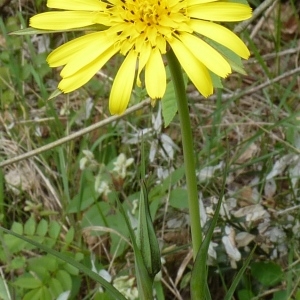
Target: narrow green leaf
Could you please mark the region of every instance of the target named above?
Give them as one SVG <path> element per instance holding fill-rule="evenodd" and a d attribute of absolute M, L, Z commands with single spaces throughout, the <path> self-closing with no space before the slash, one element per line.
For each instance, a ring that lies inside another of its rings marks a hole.
<path fill-rule="evenodd" d="M 48 99 L 49 100 L 51 100 L 56 97 L 62 94 L 62 91 L 58 89 L 56 89 L 56 90 L 52 92 Z"/>
<path fill-rule="evenodd" d="M 248 1 L 246 0 L 230 0 L 230 2 L 243 4 L 248 5 L 249 5 Z"/>
<path fill-rule="evenodd" d="M 48 253 L 53 255 L 62 260 L 72 265 L 77 268 L 86 275 L 90 277 L 92 279 L 100 283 L 111 295 L 115 297 L 115 299 L 122 300 L 126 300 L 126 299 L 115 287 L 100 276 L 96 273 L 92 271 L 88 268 L 82 264 L 73 259 L 68 256 L 48 247 L 42 244 L 36 242 L 30 239 L 9 230 L 0 226 L 1 230 L 33 245 L 43 250 Z"/>
<path fill-rule="evenodd" d="M 233 70 L 243 75 L 247 75 L 247 73 L 245 72 L 241 57 L 237 55 L 237 54 L 226 47 L 214 41 L 209 39 L 205 39 L 205 41 L 217 50 L 229 63 L 232 69 Z"/>
<path fill-rule="evenodd" d="M 206 300 L 212 300 L 209 288 L 208 284 L 206 281 L 205 292 Z"/>
<path fill-rule="evenodd" d="M 174 87 L 172 82 L 169 82 L 167 85 L 166 91 L 162 99 L 161 98 L 162 108 L 162 113 L 164 121 L 164 126 L 167 127 L 171 122 L 175 116 L 177 112 L 178 108 L 177 109 L 177 104 L 174 92 Z"/>
<path fill-rule="evenodd" d="M 221 205 L 222 201 L 222 197 L 220 197 L 210 226 L 206 235 L 201 245 L 199 250 L 193 267 L 191 281 L 190 285 L 191 287 L 191 300 L 208 299 L 209 293 L 207 286 L 207 268 L 206 264 L 209 245 L 212 238 L 214 229 L 217 223 L 218 218 Z"/>
<path fill-rule="evenodd" d="M 234 279 L 230 287 L 225 296 L 224 300 L 229 300 L 233 299 L 234 293 L 245 271 L 251 261 L 252 258 L 256 248 L 256 245 L 255 245 L 244 263 L 242 267 L 237 274 Z"/>
<path fill-rule="evenodd" d="M 4 218 L 4 176 L 3 171 L 0 167 L 0 218 Z M 3 220 L 0 219 L 2 222 Z"/>
<path fill-rule="evenodd" d="M 165 300 L 165 298 L 163 286 L 161 281 L 154 281 L 154 287 L 156 292 L 156 296 L 157 300 Z"/>
<path fill-rule="evenodd" d="M 137 245 L 141 252 L 142 257 L 148 272 L 151 278 L 154 278 L 156 274 L 160 271 L 161 267 L 161 262 L 160 251 L 157 239 L 153 225 L 150 213 L 146 186 L 143 180 L 141 182 L 141 191 L 139 207 L 139 216 L 137 232 L 137 240 L 136 238 Z"/>
<path fill-rule="evenodd" d="M 134 250 L 135 258 L 135 266 L 137 283 L 139 294 L 139 299 L 142 300 L 149 300 L 153 299 L 153 280 L 151 279 L 145 266 L 140 252 L 138 255 L 137 249 L 135 252 Z"/>
<path fill-rule="evenodd" d="M 214 73 L 209 70 L 210 76 L 212 80 L 213 86 L 214 88 L 218 88 L 222 89 L 223 87 L 223 85 L 220 77 Z"/>
<path fill-rule="evenodd" d="M 233 70 L 243 75 L 247 75 L 246 71 L 244 69 L 243 62 L 242 64 L 242 59 L 235 53 L 227 48 L 222 46 L 222 49 L 219 49 L 220 45 L 218 48 L 218 51 L 224 56 L 231 66 Z"/>
<path fill-rule="evenodd" d="M 150 277 L 147 270 L 143 260 L 143 258 L 139 249 L 136 242 L 136 238 L 131 226 L 129 220 L 123 207 L 118 198 L 115 199 L 118 204 L 119 209 L 127 225 L 129 232 L 129 233 L 133 247 L 135 259 L 135 266 L 137 283 L 139 294 L 139 299 L 142 300 L 149 300 L 153 299 L 153 281 Z"/>
<path fill-rule="evenodd" d="M 162 113 L 164 121 L 164 126 L 166 127 L 168 126 L 175 116 L 178 110 L 176 97 L 175 93 L 174 84 L 171 80 L 167 85 L 166 91 L 162 99 L 161 98 L 162 106 Z M 188 82 L 188 78 L 186 74 L 183 74 L 184 84 L 185 90 Z M 166 70 L 167 72 L 167 76 L 170 77 L 170 72 L 168 67 Z"/>
<path fill-rule="evenodd" d="M 211 223 L 203 241 L 200 247 L 195 260 L 192 272 L 190 287 L 191 293 L 191 300 L 203 300 L 205 299 L 210 300 L 211 298 L 207 283 L 207 266 L 206 264 L 207 260 L 207 256 L 209 245 L 213 235 L 214 229 L 216 227 L 219 214 L 220 210 L 225 189 L 226 180 L 228 172 L 228 166 L 227 163 L 224 169 L 222 185 L 220 192 L 219 198 Z"/>

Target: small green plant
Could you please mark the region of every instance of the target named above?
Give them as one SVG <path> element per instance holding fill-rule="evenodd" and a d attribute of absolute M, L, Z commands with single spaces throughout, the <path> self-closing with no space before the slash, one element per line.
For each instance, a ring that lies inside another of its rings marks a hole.
<path fill-rule="evenodd" d="M 11 292 L 17 298 L 22 297 L 22 299 L 51 299 L 56 298 L 64 292 L 72 294 L 79 288 L 74 282 L 79 281 L 79 273 L 78 269 L 67 263 L 49 254 L 44 254 L 35 246 L 15 236 L 5 233 L 1 235 L 2 245 L 0 249 L 0 260 L 2 265 L 5 266 L 4 273 L 4 277 L 10 277 L 8 286 Z M 56 221 L 49 221 L 42 219 L 38 222 L 31 217 L 23 225 L 17 221 L 12 224 L 11 231 L 30 239 L 37 243 L 45 245 L 50 248 L 54 248 L 78 261 L 82 261 L 84 255 L 78 250 L 74 255 L 72 250 L 74 239 L 74 228 L 69 228 L 66 232 L 62 233 L 62 226 Z"/>

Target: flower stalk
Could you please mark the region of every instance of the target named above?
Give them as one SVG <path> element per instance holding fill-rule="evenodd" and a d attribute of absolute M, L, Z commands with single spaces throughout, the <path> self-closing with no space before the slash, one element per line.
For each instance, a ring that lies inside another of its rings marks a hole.
<path fill-rule="evenodd" d="M 182 144 L 184 159 L 188 195 L 189 213 L 190 213 L 193 256 L 195 260 L 202 241 L 202 232 L 200 220 L 199 200 L 198 197 L 196 174 L 193 140 L 187 99 L 184 83 L 182 70 L 179 62 L 173 51 L 171 50 L 166 54 L 174 87 L 177 102 L 182 138 Z"/>

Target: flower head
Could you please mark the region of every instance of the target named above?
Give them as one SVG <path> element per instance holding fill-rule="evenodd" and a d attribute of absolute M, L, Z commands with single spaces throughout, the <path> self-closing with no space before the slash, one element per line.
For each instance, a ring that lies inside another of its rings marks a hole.
<path fill-rule="evenodd" d="M 51 67 L 64 66 L 60 74 L 62 79 L 58 87 L 64 92 L 71 92 L 88 82 L 98 70 L 102 68 L 111 57 L 118 53 L 125 56 L 124 60 L 117 73 L 113 83 L 109 101 L 109 107 L 112 114 L 119 114 L 123 113 L 128 104 L 135 79 L 138 86 L 142 85 L 140 72 L 145 71 L 144 79 L 147 92 L 152 99 L 161 99 L 166 91 L 166 73 L 162 55 L 171 48 L 188 76 L 202 95 L 206 97 L 213 93 L 212 81 L 208 70 L 223 78 L 231 73 L 231 67 L 227 60 L 214 48 L 205 41 L 202 37 L 212 40 L 228 48 L 244 59 L 249 57 L 249 51 L 243 42 L 232 32 L 223 26 L 211 21 L 227 22 L 244 20 L 251 17 L 251 8 L 247 5 L 231 2 L 227 0 L 85 0 L 48 0 L 47 7 L 62 10 L 38 14 L 30 19 L 30 26 L 35 28 L 49 30 L 63 30 L 79 28 L 92 25 L 101 25 L 106 26 L 104 30 L 92 32 L 66 43 L 55 50 L 48 57 L 48 62 Z"/>

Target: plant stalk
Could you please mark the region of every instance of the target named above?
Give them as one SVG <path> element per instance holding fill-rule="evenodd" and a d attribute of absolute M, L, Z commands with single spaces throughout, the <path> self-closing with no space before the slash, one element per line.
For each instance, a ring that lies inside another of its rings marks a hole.
<path fill-rule="evenodd" d="M 200 215 L 198 193 L 197 186 L 195 162 L 193 139 L 187 98 L 181 66 L 172 50 L 167 52 L 167 58 L 174 87 L 177 102 L 182 138 L 182 143 L 186 176 L 189 210 L 191 222 L 191 230 L 192 240 L 193 256 L 195 260 L 202 241 L 202 232 L 200 220 Z"/>

